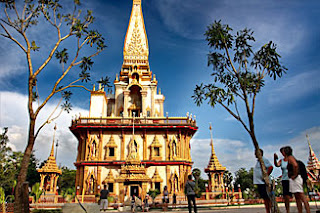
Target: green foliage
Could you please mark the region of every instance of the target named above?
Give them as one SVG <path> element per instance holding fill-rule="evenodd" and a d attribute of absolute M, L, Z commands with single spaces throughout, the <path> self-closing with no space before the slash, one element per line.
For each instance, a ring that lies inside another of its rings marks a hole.
<path fill-rule="evenodd" d="M 208 184 L 208 180 L 205 180 L 200 177 L 198 181 L 198 186 L 200 190 L 200 192 L 206 192 L 206 184 Z"/>
<path fill-rule="evenodd" d="M 223 179 L 224 183 L 228 186 L 227 187 L 231 188 L 231 184 L 233 180 L 233 178 L 232 173 L 227 170 L 226 170 L 223 175 Z"/>
<path fill-rule="evenodd" d="M 55 56 L 57 60 L 58 59 L 60 64 L 64 63 L 63 64 L 67 63 L 69 56 L 66 48 L 65 48 L 61 51 L 56 50 Z"/>
<path fill-rule="evenodd" d="M 7 196 L 13 194 L 13 190 L 16 184 L 16 180 L 18 176 L 19 169 L 20 169 L 23 156 L 22 152 L 12 152 L 11 148 L 8 145 L 9 140 L 7 135 L 8 129 L 4 128 L 3 132 L 0 136 L 0 185 L 4 190 Z M 30 158 L 30 160 L 27 171 L 27 180 L 31 186 L 36 182 L 40 182 L 40 176 L 36 169 L 37 169 L 38 160 L 35 157 L 33 152 Z"/>
<path fill-rule="evenodd" d="M 61 194 L 64 199 L 68 202 L 73 202 L 71 201 L 75 198 L 76 194 L 76 191 L 74 187 L 72 188 L 68 188 L 64 190 L 61 191 Z"/>
<path fill-rule="evenodd" d="M 154 200 L 160 193 L 161 192 L 157 189 L 152 190 L 154 189 L 150 189 L 147 194 L 152 198 L 152 199 L 154 203 Z"/>
<path fill-rule="evenodd" d="M 110 90 L 112 86 L 111 87 L 110 81 L 110 77 L 108 76 L 104 77 L 103 79 L 103 77 L 98 81 L 96 82 L 102 85 L 102 88 L 106 88 L 107 87 L 109 92 L 110 91 L 112 90 Z"/>
<path fill-rule="evenodd" d="M 69 169 L 69 168 L 64 166 L 61 168 L 62 172 L 62 173 L 58 180 L 58 184 L 60 192 L 61 191 L 67 191 L 70 187 L 70 189 L 75 187 L 76 170 Z M 69 191 L 70 193 L 70 190 Z"/>
<path fill-rule="evenodd" d="M 37 165 L 39 164 L 39 160 L 35 158 L 34 152 L 33 152 L 30 157 L 30 160 L 27 172 L 27 181 L 29 182 L 29 186 L 33 186 L 35 183 L 40 182 L 40 175 L 37 170 Z"/>
<path fill-rule="evenodd" d="M 219 21 L 216 21 L 208 27 L 205 34 L 209 47 L 213 49 L 208 55 L 208 66 L 212 66 L 213 70 L 211 75 L 213 83 L 196 85 L 192 98 L 199 107 L 206 99 L 213 108 L 217 104 L 222 105 L 227 111 L 244 125 L 237 107 L 237 100 L 243 100 L 248 106 L 250 98 L 252 98 L 251 107 L 251 111 L 254 111 L 254 103 L 255 97 L 261 90 L 264 85 L 264 78 L 267 74 L 274 79 L 281 76 L 287 70 L 280 62 L 280 56 L 276 50 L 276 45 L 271 41 L 261 47 L 257 52 L 253 53 L 252 44 L 255 40 L 252 30 L 246 28 L 239 31 L 234 35 L 233 30 L 229 25 L 223 24 Z M 237 108 L 233 111 L 230 106 Z M 252 113 L 247 108 L 248 113 Z"/>
<path fill-rule="evenodd" d="M 238 189 L 238 185 L 240 184 L 241 191 L 245 191 L 247 188 L 252 190 L 253 188 L 254 190 L 253 179 L 253 168 L 252 168 L 248 171 L 244 168 L 240 168 L 239 170 L 235 172 L 235 188 Z"/>
<path fill-rule="evenodd" d="M 40 183 L 35 183 L 32 187 L 31 195 L 33 196 L 36 203 L 38 203 L 39 200 L 41 195 L 42 195 L 43 191 L 43 190 L 40 189 Z"/>
<path fill-rule="evenodd" d="M 199 186 L 199 181 L 201 174 L 201 170 L 197 168 L 195 168 L 192 170 L 192 174 L 195 179 L 195 187 L 194 192 L 195 190 L 196 197 L 199 197 L 197 198 L 201 197 L 201 188 Z"/>

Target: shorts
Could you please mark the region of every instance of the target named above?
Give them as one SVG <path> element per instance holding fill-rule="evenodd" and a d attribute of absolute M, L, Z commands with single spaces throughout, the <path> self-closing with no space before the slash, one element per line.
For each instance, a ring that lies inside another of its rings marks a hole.
<path fill-rule="evenodd" d="M 107 210 L 108 208 L 108 199 L 101 199 L 100 202 L 100 210 Z"/>
<path fill-rule="evenodd" d="M 257 184 L 258 188 L 258 191 L 260 195 L 260 198 L 265 199 L 269 199 L 269 197 L 267 193 L 266 185 L 264 184 Z"/>
<path fill-rule="evenodd" d="M 289 189 L 289 180 L 282 180 L 283 195 L 284 196 L 288 195 L 291 196 L 292 195 Z"/>
<path fill-rule="evenodd" d="M 303 190 L 303 181 L 301 176 L 299 174 L 294 180 L 290 178 L 289 181 L 289 188 L 291 193 L 301 193 L 305 192 Z"/>

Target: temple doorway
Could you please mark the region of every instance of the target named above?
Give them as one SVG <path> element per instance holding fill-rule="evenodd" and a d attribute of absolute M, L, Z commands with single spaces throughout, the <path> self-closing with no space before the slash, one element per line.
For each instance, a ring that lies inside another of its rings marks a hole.
<path fill-rule="evenodd" d="M 134 196 L 139 197 L 139 186 L 135 185 L 131 185 L 130 188 L 130 196 L 136 195 Z"/>

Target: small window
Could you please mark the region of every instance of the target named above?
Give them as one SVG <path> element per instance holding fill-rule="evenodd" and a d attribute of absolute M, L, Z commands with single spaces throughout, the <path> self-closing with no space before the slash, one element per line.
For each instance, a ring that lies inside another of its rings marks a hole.
<path fill-rule="evenodd" d="M 147 117 L 150 117 L 151 116 L 151 112 L 149 111 L 147 111 Z"/>
<path fill-rule="evenodd" d="M 109 155 L 110 157 L 115 156 L 114 148 L 110 147 L 109 150 Z"/>
<path fill-rule="evenodd" d="M 155 182 L 155 189 L 158 189 L 160 192 L 160 182 Z"/>
<path fill-rule="evenodd" d="M 160 148 L 158 147 L 154 147 L 154 155 L 156 156 L 160 156 Z"/>
<path fill-rule="evenodd" d="M 109 192 L 114 192 L 114 190 L 113 183 L 108 183 L 108 188 Z"/>

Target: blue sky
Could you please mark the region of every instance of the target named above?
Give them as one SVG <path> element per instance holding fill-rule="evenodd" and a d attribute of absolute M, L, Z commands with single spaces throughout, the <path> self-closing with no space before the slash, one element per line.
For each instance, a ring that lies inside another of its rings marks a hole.
<path fill-rule="evenodd" d="M 191 98 L 195 85 L 204 82 L 210 82 L 211 67 L 207 67 L 207 55 L 209 51 L 204 35 L 207 26 L 215 20 L 219 20 L 230 25 L 235 31 L 247 27 L 252 29 L 256 38 L 255 51 L 260 46 L 271 40 L 278 44 L 278 51 L 282 57 L 281 61 L 288 69 L 287 74 L 277 81 L 268 79 L 265 86 L 257 99 L 257 104 L 255 121 L 258 140 L 270 161 L 274 152 L 279 153 L 279 148 L 284 145 L 292 145 L 296 157 L 307 163 L 308 149 L 305 134 L 309 134 L 312 146 L 318 157 L 320 153 L 320 71 L 320 52 L 320 31 L 319 26 L 320 2 L 316 0 L 307 2 L 297 1 L 270 1 L 262 3 L 254 0 L 239 1 L 235 0 L 214 1 L 210 0 L 142 0 L 143 11 L 150 51 L 149 59 L 151 70 L 157 75 L 158 85 L 165 97 L 165 110 L 171 116 L 184 116 L 188 111 L 196 116 L 199 129 L 192 141 L 192 157 L 196 167 L 203 168 L 207 165 L 210 155 L 208 122 L 213 124 L 214 142 L 216 153 L 221 163 L 233 172 L 242 167 L 248 168 L 254 166 L 255 162 L 252 143 L 247 133 L 226 111 L 219 107 L 213 109 L 206 105 L 197 107 Z M 0 36 L 0 93 L 0 127 L 8 126 L 11 145 L 15 150 L 23 150 L 26 142 L 27 128 L 26 105 L 26 68 L 25 59 L 20 50 L 4 38 Z M 123 44 L 132 6 L 132 0 L 122 0 L 102 1 L 92 0 L 83 2 L 83 6 L 93 9 L 96 19 L 94 27 L 104 35 L 108 48 L 95 59 L 92 78 L 96 80 L 107 74 L 113 80 L 121 68 Z M 72 167 L 75 160 L 77 142 L 68 129 L 71 116 L 80 112 L 84 115 L 88 114 L 90 95 L 84 91 L 73 91 L 72 104 L 74 108 L 70 115 L 65 114 L 56 122 L 58 126 L 56 137 L 59 141 L 58 163 Z M 55 38 L 45 24 L 39 24 L 38 29 L 30 32 L 31 37 L 41 37 L 39 44 L 41 50 L 35 61 L 36 65 L 45 56 L 46 48 Z M 48 157 L 54 124 L 50 124 L 44 130 L 37 140 L 35 148 L 37 157 L 42 160 Z M 42 92 L 49 88 L 49 79 L 54 75 L 48 74 L 41 77 L 44 82 L 39 88 Z M 57 102 L 56 98 L 47 107 L 40 117 L 43 121 L 45 114 L 51 111 Z M 46 71 L 50 72 L 59 69 L 59 65 L 55 61 Z M 276 169 L 273 176 L 277 176 L 281 173 Z M 71 41 L 67 46 L 72 47 Z"/>

